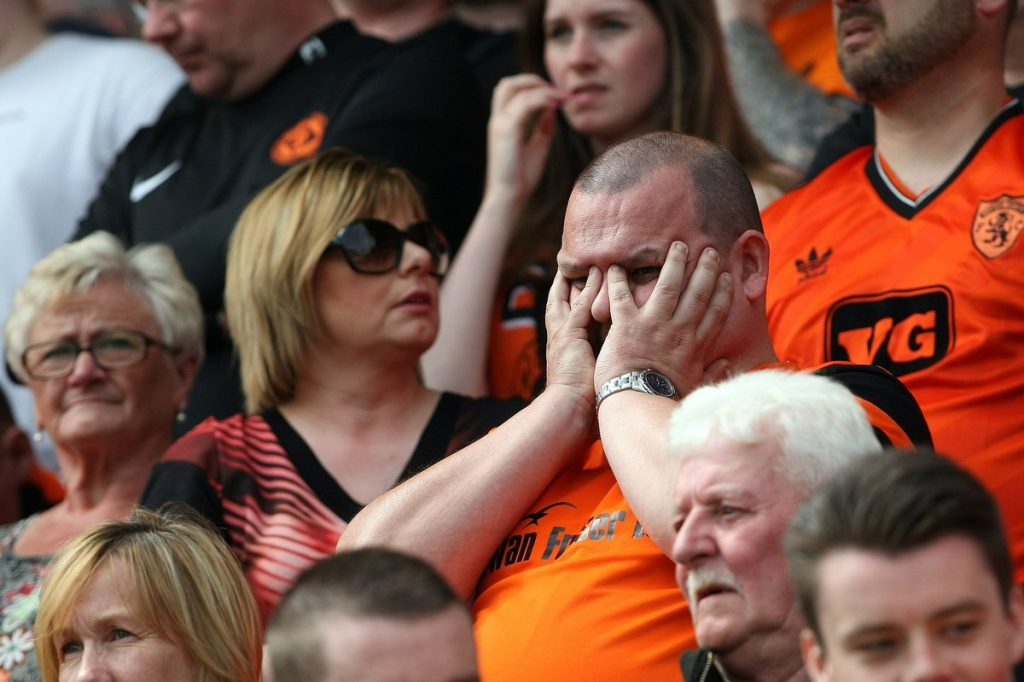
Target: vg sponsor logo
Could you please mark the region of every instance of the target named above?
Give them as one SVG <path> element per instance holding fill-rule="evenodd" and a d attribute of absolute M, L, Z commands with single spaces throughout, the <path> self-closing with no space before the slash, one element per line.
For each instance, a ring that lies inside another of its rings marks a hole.
<path fill-rule="evenodd" d="M 921 371 L 936 364 L 949 354 L 955 343 L 955 334 L 952 293 L 946 287 L 936 286 L 913 290 L 888 292 L 882 294 L 847 298 L 836 303 L 829 312 L 826 325 L 825 354 L 828 361 L 843 361 L 880 366 L 898 377 Z"/>

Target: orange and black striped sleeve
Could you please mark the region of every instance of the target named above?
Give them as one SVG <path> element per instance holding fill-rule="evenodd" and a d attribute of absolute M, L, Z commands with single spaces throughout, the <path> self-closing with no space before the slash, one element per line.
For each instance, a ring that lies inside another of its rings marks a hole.
<path fill-rule="evenodd" d="M 932 437 L 926 420 L 913 394 L 900 380 L 885 370 L 874 366 L 832 361 L 809 370 L 817 374 L 828 377 L 842 384 L 857 397 L 868 416 L 877 437 L 882 445 L 905 449 L 917 447 L 933 447 Z"/>

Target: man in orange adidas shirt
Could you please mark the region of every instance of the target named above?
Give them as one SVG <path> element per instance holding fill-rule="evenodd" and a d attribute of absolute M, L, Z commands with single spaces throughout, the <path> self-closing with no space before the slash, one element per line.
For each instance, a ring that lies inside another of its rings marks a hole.
<path fill-rule="evenodd" d="M 731 80 L 744 115 L 750 127 L 773 156 L 804 172 L 813 158 L 815 150 L 825 135 L 847 120 L 860 106 L 843 78 L 836 58 L 835 37 L 831 27 L 831 0 L 715 0 L 728 60 Z"/>
<path fill-rule="evenodd" d="M 772 337 L 781 358 L 807 364 L 839 360 L 880 365 L 902 379 L 919 401 L 931 427 L 936 446 L 978 477 L 1000 500 L 1013 550 L 1018 582 L 1024 577 L 1024 392 L 1024 196 L 1024 113 L 1019 102 L 1008 98 L 1002 77 L 1006 31 L 1017 4 L 1006 0 L 838 0 L 833 3 L 840 61 L 847 79 L 874 108 L 877 124 L 876 143 L 849 153 L 808 184 L 775 203 L 763 216 L 773 251 L 767 307 Z"/>
<path fill-rule="evenodd" d="M 547 387 L 533 403 L 475 444 L 443 460 L 369 505 L 349 526 L 339 548 L 381 543 L 421 556 L 436 566 L 463 596 L 472 597 L 482 676 L 484 680 L 679 680 L 678 656 L 695 643 L 686 605 L 675 584 L 673 563 L 667 556 L 674 538 L 673 494 L 680 461 L 666 449 L 666 426 L 676 400 L 712 378 L 778 364 L 769 340 L 764 305 L 768 252 L 750 183 L 737 162 L 714 144 L 673 133 L 654 133 L 611 147 L 582 173 L 569 201 L 557 276 L 547 304 Z M 874 425 L 889 439 L 903 445 L 929 436 L 911 395 L 892 377 L 877 370 L 846 366 L 821 369 L 865 399 Z M 591 343 L 606 332 L 597 354 Z"/>

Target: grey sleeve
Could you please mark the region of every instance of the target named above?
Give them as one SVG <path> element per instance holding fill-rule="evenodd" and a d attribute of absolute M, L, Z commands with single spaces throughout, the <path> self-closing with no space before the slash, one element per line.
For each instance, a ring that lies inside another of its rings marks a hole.
<path fill-rule="evenodd" d="M 736 19 L 728 22 L 724 29 L 728 65 L 739 105 L 749 126 L 772 156 L 803 171 L 807 169 L 821 139 L 858 109 L 860 103 L 843 96 L 828 96 L 806 82 L 788 68 L 770 35 L 765 29 L 748 20 Z"/>

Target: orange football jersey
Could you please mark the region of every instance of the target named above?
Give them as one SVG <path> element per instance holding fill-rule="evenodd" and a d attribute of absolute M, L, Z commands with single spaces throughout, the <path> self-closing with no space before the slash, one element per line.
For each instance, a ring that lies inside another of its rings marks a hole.
<path fill-rule="evenodd" d="M 780 357 L 803 365 L 837 360 L 875 364 L 898 376 L 915 395 L 928 421 L 938 451 L 948 454 L 979 477 L 999 499 L 1011 538 L 1019 580 L 1024 579 L 1024 439 L 1024 243 L 1024 113 L 1015 99 L 1002 110 L 948 179 L 915 199 L 902 192 L 872 147 L 864 147 L 847 155 L 805 186 L 780 199 L 763 214 L 765 228 L 772 251 L 767 309 L 773 340 Z"/>
<path fill-rule="evenodd" d="M 857 98 L 841 73 L 836 52 L 836 41 L 833 24 L 831 1 L 821 0 L 804 10 L 782 16 L 772 21 L 769 26 L 769 32 L 782 54 L 783 60 L 792 71 L 823 92 L 830 95 L 843 95 L 853 98 Z"/>
<path fill-rule="evenodd" d="M 495 552 L 482 577 L 473 607 L 482 679 L 492 682 L 531 680 L 585 680 L 599 682 L 679 680 L 679 654 L 697 645 L 686 601 L 675 582 L 673 561 L 664 555 L 644 531 L 620 489 L 598 441 L 550 484 Z M 911 394 L 890 375 L 874 368 L 837 363 L 807 369 L 840 382 L 859 398 L 881 441 L 899 445 L 929 442 L 928 429 Z M 797 372 L 796 364 L 783 366 Z"/>
<path fill-rule="evenodd" d="M 520 277 L 498 296 L 492 316 L 487 361 L 488 395 L 499 398 L 520 398 L 529 402 L 543 390 L 545 370 L 543 353 L 546 340 L 544 333 L 544 312 L 551 279 L 546 267 L 535 264 L 528 267 Z"/>

